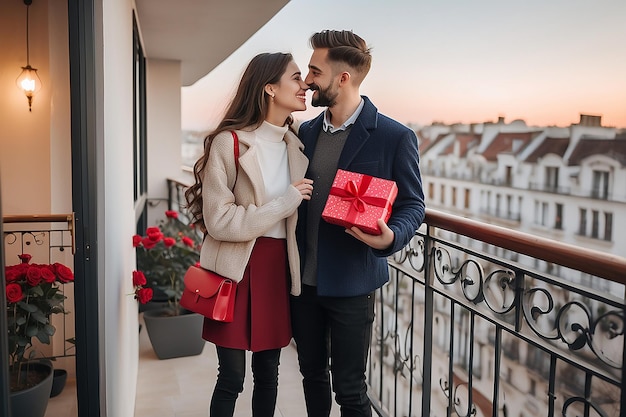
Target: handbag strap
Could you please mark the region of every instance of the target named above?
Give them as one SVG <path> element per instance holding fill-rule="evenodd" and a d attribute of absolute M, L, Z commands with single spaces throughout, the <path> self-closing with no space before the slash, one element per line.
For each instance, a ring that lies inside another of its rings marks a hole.
<path fill-rule="evenodd" d="M 234 143 L 234 155 L 235 161 L 236 171 L 238 174 L 238 170 L 239 162 L 238 164 L 239 154 L 239 144 L 238 137 L 235 131 L 231 131 Z"/>

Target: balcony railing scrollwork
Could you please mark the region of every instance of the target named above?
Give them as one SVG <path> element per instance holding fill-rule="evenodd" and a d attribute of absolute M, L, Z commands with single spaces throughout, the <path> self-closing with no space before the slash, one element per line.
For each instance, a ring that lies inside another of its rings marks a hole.
<path fill-rule="evenodd" d="M 6 261 L 7 265 L 12 265 L 20 262 L 18 255 L 26 253 L 32 256 L 32 263 L 41 264 L 52 264 L 56 262 L 72 267 L 76 250 L 75 223 L 75 217 L 74 213 L 62 214 L 3 215 L 3 241 Z M 61 362 L 58 366 L 68 368 L 73 372 L 75 351 L 74 339 L 75 335 L 73 310 L 74 300 L 74 283 L 70 282 L 61 285 L 61 291 L 67 297 L 64 302 L 66 314 L 53 315 L 50 319 L 57 330 L 48 346 L 38 346 L 38 353 L 45 357 L 52 358 Z"/>
<path fill-rule="evenodd" d="M 376 311 L 368 369 L 368 393 L 379 416 L 413 417 L 442 416 L 474 417 L 585 416 L 616 417 L 626 413 L 626 390 L 621 389 L 625 374 L 624 322 L 626 271 L 626 258 L 598 252 L 428 209 L 424 224 L 405 248 L 389 258 L 390 281 L 376 293 Z M 170 208 L 180 207 L 185 184 L 170 180 Z"/>
<path fill-rule="evenodd" d="M 619 416 L 626 407 L 626 395 L 621 388 L 624 377 L 624 285 L 626 281 L 626 259 L 573 246 L 427 209 L 425 224 L 407 247 L 389 259 L 391 281 L 377 293 L 377 309 L 368 372 L 369 393 L 377 413 L 382 416 Z M 547 273 L 541 263 L 559 265 L 558 276 Z M 609 286 L 610 292 L 598 290 Z"/>

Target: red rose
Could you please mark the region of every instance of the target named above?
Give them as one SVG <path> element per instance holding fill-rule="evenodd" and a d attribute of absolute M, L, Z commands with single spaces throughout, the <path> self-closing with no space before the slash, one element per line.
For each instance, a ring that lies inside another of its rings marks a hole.
<path fill-rule="evenodd" d="M 194 241 L 190 238 L 186 236 L 185 236 L 183 237 L 182 238 L 182 242 L 186 245 L 193 248 L 194 246 Z"/>
<path fill-rule="evenodd" d="M 163 239 L 163 234 L 159 228 L 155 226 L 151 226 L 153 227 L 148 227 L 146 230 L 146 234 L 149 239 L 155 242 L 157 242 L 162 239 Z M 144 240 L 145 242 L 145 237 Z"/>
<path fill-rule="evenodd" d="M 140 288 L 136 290 L 135 294 L 135 298 L 142 304 L 144 304 L 151 300 L 153 295 L 153 290 L 150 288 Z"/>
<path fill-rule="evenodd" d="M 41 271 L 39 267 L 34 265 L 29 267 L 26 273 L 26 280 L 29 285 L 33 287 L 39 285 L 42 279 L 42 276 Z"/>
<path fill-rule="evenodd" d="M 40 267 L 40 270 L 41 274 L 43 281 L 44 281 L 48 283 L 53 283 L 56 279 L 56 275 L 52 267 L 48 265 L 44 265 Z"/>
<path fill-rule="evenodd" d="M 20 264 L 9 266 L 5 268 L 5 272 L 6 274 L 9 270 L 16 275 L 14 280 L 16 281 L 22 279 L 26 278 L 26 272 L 30 267 L 30 265 L 25 263 L 20 263 Z"/>
<path fill-rule="evenodd" d="M 74 280 L 74 275 L 71 269 L 64 265 L 60 263 L 54 263 L 53 266 L 55 270 L 57 277 L 61 282 L 66 283 Z"/>
<path fill-rule="evenodd" d="M 173 210 L 166 210 L 165 213 L 166 217 L 176 219 L 178 218 L 178 212 Z"/>
<path fill-rule="evenodd" d="M 32 258 L 33 257 L 29 254 L 21 254 L 17 256 L 19 257 L 19 258 L 22 262 L 23 263 L 29 263 Z"/>
<path fill-rule="evenodd" d="M 154 242 L 158 242 L 163 239 L 164 235 L 162 232 L 153 232 L 148 234 L 148 239 Z M 144 239 L 145 241 L 145 238 Z"/>
<path fill-rule="evenodd" d="M 175 239 L 170 237 L 167 237 L 163 239 L 164 245 L 169 248 L 170 247 L 174 246 L 176 244 L 176 240 Z"/>
<path fill-rule="evenodd" d="M 5 271 L 5 275 L 6 281 L 7 283 L 14 282 L 19 280 L 19 273 L 16 269 L 12 268 L 10 270 L 8 266 Z"/>
<path fill-rule="evenodd" d="M 137 247 L 141 244 L 142 240 L 142 236 L 136 234 L 136 235 L 133 236 L 133 247 Z"/>
<path fill-rule="evenodd" d="M 151 240 L 149 237 L 146 237 L 142 239 L 142 244 L 145 249 L 151 249 L 155 247 L 158 242 L 156 241 Z"/>
<path fill-rule="evenodd" d="M 23 297 L 22 289 L 20 285 L 16 283 L 10 283 L 6 285 L 6 293 L 7 301 L 10 303 L 16 303 L 20 301 Z"/>
<path fill-rule="evenodd" d="M 140 286 L 146 285 L 147 281 L 145 276 L 143 272 L 141 271 L 133 271 L 133 284 L 135 287 Z"/>

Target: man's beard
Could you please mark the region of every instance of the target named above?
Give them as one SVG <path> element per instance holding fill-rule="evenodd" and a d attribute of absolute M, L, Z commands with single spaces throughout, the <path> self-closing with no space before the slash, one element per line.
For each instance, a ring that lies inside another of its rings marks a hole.
<path fill-rule="evenodd" d="M 336 100 L 338 93 L 335 91 L 333 91 L 333 84 L 329 85 L 327 88 L 323 89 L 318 85 L 314 84 L 309 88 L 314 91 L 312 98 L 311 104 L 315 107 L 331 107 L 336 104 Z M 317 90 L 317 95 L 314 94 Z"/>

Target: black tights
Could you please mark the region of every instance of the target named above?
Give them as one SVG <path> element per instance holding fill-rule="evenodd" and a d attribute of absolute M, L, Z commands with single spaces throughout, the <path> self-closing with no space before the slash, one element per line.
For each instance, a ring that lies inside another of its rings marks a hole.
<path fill-rule="evenodd" d="M 210 408 L 210 417 L 233 417 L 237 397 L 243 390 L 245 373 L 246 351 L 237 349 L 233 349 L 216 346 L 219 365 L 217 382 L 212 397 Z M 275 408 L 278 388 L 278 368 L 281 349 L 252 352 L 253 393 L 252 398 L 252 417 L 273 417 Z"/>

